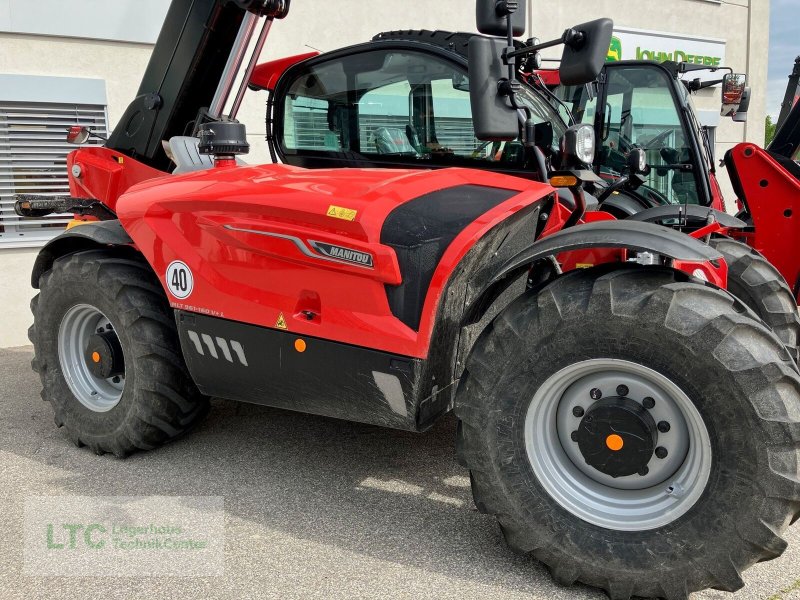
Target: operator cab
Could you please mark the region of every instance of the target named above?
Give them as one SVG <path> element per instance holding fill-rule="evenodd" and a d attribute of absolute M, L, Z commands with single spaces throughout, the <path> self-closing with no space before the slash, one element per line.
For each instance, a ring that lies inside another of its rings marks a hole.
<path fill-rule="evenodd" d="M 270 103 L 271 115 L 270 147 L 275 159 L 288 164 L 309 168 L 342 167 L 413 168 L 439 168 L 452 167 L 483 168 L 541 181 L 546 180 L 548 166 L 559 154 L 558 142 L 568 127 L 539 91 L 526 86 L 518 94 L 519 102 L 529 109 L 536 127 L 538 148 L 544 160 L 533 160 L 519 139 L 504 141 L 481 141 L 476 138 L 471 110 L 467 50 L 469 40 L 478 34 L 420 31 L 380 33 L 370 42 L 311 58 L 289 67 L 278 80 Z"/>

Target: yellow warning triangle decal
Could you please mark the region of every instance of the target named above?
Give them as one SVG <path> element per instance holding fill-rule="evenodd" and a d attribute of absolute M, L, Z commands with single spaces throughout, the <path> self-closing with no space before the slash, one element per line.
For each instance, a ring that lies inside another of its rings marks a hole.
<path fill-rule="evenodd" d="M 338 216 L 337 215 L 336 207 L 334 206 L 330 206 L 328 212 L 327 211 L 327 216 L 334 217 Z"/>
<path fill-rule="evenodd" d="M 275 327 L 279 329 L 286 330 L 288 329 L 288 327 L 284 316 L 282 312 L 281 312 L 277 320 Z"/>

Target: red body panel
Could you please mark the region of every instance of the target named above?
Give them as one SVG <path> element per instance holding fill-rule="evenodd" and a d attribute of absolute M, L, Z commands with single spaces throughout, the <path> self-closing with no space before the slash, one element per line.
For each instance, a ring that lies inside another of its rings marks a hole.
<path fill-rule="evenodd" d="M 715 173 L 710 173 L 709 175 L 712 200 L 711 204 L 711 208 L 725 212 L 726 212 L 724 197 L 722 191 Z"/>
<path fill-rule="evenodd" d="M 549 88 L 553 88 L 561 85 L 560 72 L 558 69 L 541 69 L 533 72 L 541 78 L 543 83 Z"/>
<path fill-rule="evenodd" d="M 158 274 L 167 290 L 166 269 L 174 259 L 185 262 L 193 272 L 194 286 L 191 295 L 182 301 L 170 296 L 172 307 L 267 327 L 277 327 L 282 313 L 289 331 L 418 358 L 427 356 L 440 295 L 457 264 L 485 233 L 517 211 L 553 193 L 551 186 L 499 174 L 463 169 L 449 169 L 433 171 L 348 169 L 310 170 L 281 165 L 213 169 L 136 185 L 119 199 L 116 210 L 124 227 Z M 423 308 L 419 332 L 408 327 L 391 313 L 384 285 L 400 284 L 400 272 L 394 250 L 380 243 L 381 228 L 387 216 L 401 204 L 428 193 L 465 184 L 504 188 L 521 192 L 477 218 L 452 241 L 434 273 Z M 313 240 L 373 254 L 374 270 L 346 263 L 327 262 L 302 251 Z M 356 211 L 353 221 L 327 215 L 332 205 Z M 311 321 L 302 311 L 312 311 L 315 315 Z"/>
<path fill-rule="evenodd" d="M 317 51 L 306 53 L 278 59 L 261 64 L 256 66 L 250 79 L 250 84 L 253 86 L 263 90 L 274 90 L 278 80 L 285 71 L 292 66 L 300 62 L 319 55 Z"/>
<path fill-rule="evenodd" d="M 731 156 L 753 222 L 754 232 L 737 235 L 763 254 L 782 274 L 796 295 L 800 281 L 800 241 L 797 234 L 800 229 L 800 182 L 762 148 L 750 143 L 742 143 L 733 148 Z"/>
<path fill-rule="evenodd" d="M 73 197 L 92 198 L 100 200 L 114 212 L 119 196 L 135 184 L 148 180 L 162 177 L 169 174 L 145 165 L 127 156 L 104 147 L 96 146 L 81 148 L 70 153 L 67 160 L 67 170 L 69 174 L 70 193 Z M 80 177 L 74 177 L 73 166 L 80 167 Z"/>

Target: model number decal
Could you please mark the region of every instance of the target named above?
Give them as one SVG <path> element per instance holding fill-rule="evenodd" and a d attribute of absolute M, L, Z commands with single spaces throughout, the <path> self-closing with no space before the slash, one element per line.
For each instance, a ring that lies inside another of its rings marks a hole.
<path fill-rule="evenodd" d="M 181 261 L 174 261 L 169 264 L 166 273 L 166 282 L 169 292 L 175 297 L 179 299 L 184 299 L 190 296 L 193 290 L 193 274 L 187 265 Z"/>
<path fill-rule="evenodd" d="M 340 246 L 309 240 L 310 243 L 315 250 L 326 257 L 340 261 L 347 262 L 373 269 L 374 263 L 372 255 L 368 253 Z"/>

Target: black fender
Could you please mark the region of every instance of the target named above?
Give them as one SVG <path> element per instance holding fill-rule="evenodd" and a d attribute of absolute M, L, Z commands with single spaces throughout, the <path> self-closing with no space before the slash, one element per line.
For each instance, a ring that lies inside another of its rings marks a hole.
<path fill-rule="evenodd" d="M 532 244 L 508 260 L 493 272 L 493 276 L 483 282 L 483 287 L 471 296 L 479 299 L 487 290 L 501 281 L 518 272 L 527 265 L 568 251 L 592 248 L 624 248 L 641 252 L 652 252 L 678 261 L 703 263 L 723 260 L 722 254 L 715 249 L 685 234 L 663 226 L 642 222 L 627 220 L 623 221 L 602 221 L 579 225 L 558 232 Z"/>
<path fill-rule="evenodd" d="M 689 204 L 690 205 L 668 205 L 655 207 L 641 211 L 628 218 L 629 221 L 656 223 L 669 219 L 685 218 L 690 226 L 706 226 L 710 215 L 723 227 L 734 229 L 741 229 L 748 226 L 745 222 L 727 213 L 709 207 Z"/>
<path fill-rule="evenodd" d="M 75 226 L 49 241 L 40 251 L 35 261 L 31 278 L 31 286 L 38 289 L 40 276 L 50 269 L 57 258 L 79 251 L 97 248 L 110 248 L 119 247 L 131 249 L 135 245 L 122 226 L 119 220 L 106 220 Z"/>
<path fill-rule="evenodd" d="M 628 195 L 622 192 L 610 196 L 601 203 L 600 209 L 620 217 L 625 216 L 625 218 L 640 213 L 640 212 L 649 210 L 643 202 L 632 196 Z"/>

